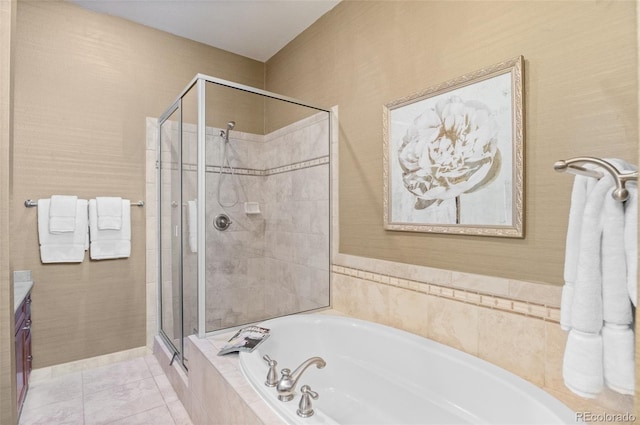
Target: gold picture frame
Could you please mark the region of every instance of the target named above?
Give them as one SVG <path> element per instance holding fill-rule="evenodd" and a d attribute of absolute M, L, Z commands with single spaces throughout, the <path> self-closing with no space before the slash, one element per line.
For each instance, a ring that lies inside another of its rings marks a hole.
<path fill-rule="evenodd" d="M 524 238 L 524 104 L 523 77 L 524 57 L 518 56 L 388 103 L 383 107 L 384 226 L 386 230 Z"/>

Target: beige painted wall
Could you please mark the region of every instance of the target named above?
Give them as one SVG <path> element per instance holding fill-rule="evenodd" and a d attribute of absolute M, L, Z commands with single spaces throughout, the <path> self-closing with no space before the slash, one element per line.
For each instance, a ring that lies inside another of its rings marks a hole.
<path fill-rule="evenodd" d="M 145 211 L 141 208 L 132 208 L 132 256 L 128 259 L 90 262 L 88 254 L 82 264 L 40 264 L 35 210 L 23 207 L 24 199 L 46 198 L 53 194 L 74 194 L 87 199 L 97 196 L 120 196 L 136 201 L 145 197 L 145 116 L 159 117 L 197 72 L 263 88 L 264 64 L 120 19 L 91 12 L 65 2 L 19 2 L 17 12 L 15 102 L 15 140 L 13 156 L 12 244 L 11 259 L 13 269 L 32 269 L 35 282 L 33 293 L 33 331 L 34 367 L 39 368 L 145 345 Z"/>
<path fill-rule="evenodd" d="M 562 283 L 565 238 L 572 177 L 555 173 L 551 167 L 557 159 L 586 155 L 623 158 L 634 163 L 638 157 L 637 48 L 635 2 L 625 1 L 601 2 L 542 2 L 432 1 L 426 2 L 344 1 L 267 62 L 266 89 L 326 106 L 340 105 L 340 252 L 349 254 L 447 269 L 557 285 Z M 526 132 L 525 173 L 526 209 L 524 239 L 509 239 L 396 232 L 383 230 L 382 145 L 382 106 L 390 101 L 519 55 L 525 58 Z"/>
<path fill-rule="evenodd" d="M 13 292 L 10 277 L 10 262 L 9 258 L 10 236 L 9 208 L 10 190 L 10 154 L 13 132 L 12 116 L 13 112 L 13 49 L 16 12 L 16 1 L 0 1 L 0 8 L 0 424 L 10 424 L 15 423 L 16 413 L 16 387 L 15 376 L 14 333 Z"/>

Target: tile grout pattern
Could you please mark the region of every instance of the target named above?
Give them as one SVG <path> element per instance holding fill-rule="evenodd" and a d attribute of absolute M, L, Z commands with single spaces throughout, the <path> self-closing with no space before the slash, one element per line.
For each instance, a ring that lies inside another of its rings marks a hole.
<path fill-rule="evenodd" d="M 559 324 L 560 314 L 559 308 L 529 301 L 502 297 L 482 292 L 424 282 L 361 270 L 333 264 L 332 272 L 346 276 L 355 277 L 389 286 L 394 286 L 443 298 L 447 298 L 466 303 L 536 318 Z"/>
<path fill-rule="evenodd" d="M 85 425 L 192 425 L 190 418 L 161 367 L 153 355 L 147 356 L 95 368 L 39 380 L 30 385 L 18 425 L 62 424 Z"/>

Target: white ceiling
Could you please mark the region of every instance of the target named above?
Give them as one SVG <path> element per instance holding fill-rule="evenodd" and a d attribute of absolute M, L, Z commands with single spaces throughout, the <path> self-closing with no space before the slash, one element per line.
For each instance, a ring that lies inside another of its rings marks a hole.
<path fill-rule="evenodd" d="M 264 62 L 270 58 L 288 43 L 341 1 L 339 0 L 68 0 L 81 6 L 95 11 L 120 17 L 244 56 Z"/>

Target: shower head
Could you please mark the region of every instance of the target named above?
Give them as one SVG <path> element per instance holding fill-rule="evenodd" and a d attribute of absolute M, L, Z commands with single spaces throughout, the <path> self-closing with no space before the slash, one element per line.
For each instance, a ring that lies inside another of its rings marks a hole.
<path fill-rule="evenodd" d="M 225 142 L 229 143 L 229 132 L 234 128 L 236 124 L 235 121 L 229 121 L 227 124 L 227 128 L 226 132 L 223 130 L 220 131 L 220 135 L 224 137 Z"/>

